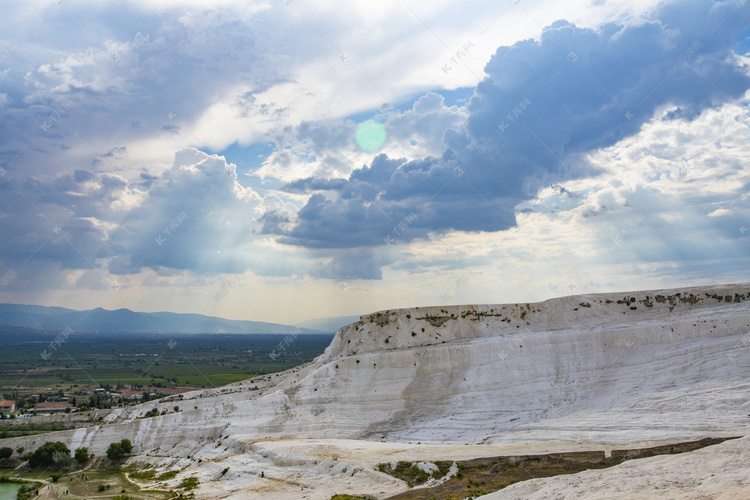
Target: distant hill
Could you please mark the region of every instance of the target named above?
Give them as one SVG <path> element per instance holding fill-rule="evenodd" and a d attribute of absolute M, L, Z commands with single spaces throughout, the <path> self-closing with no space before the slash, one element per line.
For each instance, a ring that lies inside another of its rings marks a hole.
<path fill-rule="evenodd" d="M 296 326 L 302 328 L 309 328 L 325 332 L 335 332 L 340 328 L 356 322 L 360 320 L 360 316 L 358 314 L 353 316 L 344 316 L 321 318 L 312 319 L 297 324 Z"/>
<path fill-rule="evenodd" d="M 183 333 L 266 333 L 287 334 L 298 328 L 303 333 L 321 333 L 321 331 L 307 327 L 296 327 L 289 325 L 261 322 L 233 320 L 197 314 L 186 314 L 165 312 L 147 313 L 134 312 L 128 309 L 120 309 L 112 311 L 100 308 L 84 311 L 78 311 L 64 308 L 30 305 L 0 304 L 0 325 L 49 330 L 61 330 L 67 327 L 75 330 L 126 331 L 140 332 L 145 331 L 178 332 Z"/>

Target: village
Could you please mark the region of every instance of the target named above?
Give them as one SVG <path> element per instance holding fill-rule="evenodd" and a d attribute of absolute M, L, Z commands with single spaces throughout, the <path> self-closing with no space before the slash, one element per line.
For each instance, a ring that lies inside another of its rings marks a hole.
<path fill-rule="evenodd" d="M 105 384 L 97 388 L 81 388 L 74 386 L 67 392 L 60 389 L 28 387 L 23 392 L 39 390 L 39 393 L 23 396 L 17 391 L 13 394 L 4 393 L 0 401 L 0 415 L 3 419 L 32 417 L 36 415 L 48 415 L 65 413 L 89 411 L 95 409 L 106 409 L 138 404 L 167 396 L 182 394 L 194 389 L 162 387 L 158 382 L 153 386 L 125 385 L 111 386 Z"/>

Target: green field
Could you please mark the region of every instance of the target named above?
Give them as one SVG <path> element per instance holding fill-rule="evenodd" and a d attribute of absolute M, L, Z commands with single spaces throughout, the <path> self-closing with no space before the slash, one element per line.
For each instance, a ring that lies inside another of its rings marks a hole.
<path fill-rule="evenodd" d="M 269 334 L 212 334 L 110 333 L 76 332 L 71 334 L 55 347 L 53 342 L 60 332 L 48 335 L 37 331 L 3 327 L 0 331 L 0 393 L 11 394 L 18 390 L 19 395 L 62 389 L 67 393 L 103 385 L 149 385 L 205 387 L 219 386 L 264 374 L 281 371 L 310 361 L 323 352 L 333 337 L 329 334 L 296 336 Z"/>

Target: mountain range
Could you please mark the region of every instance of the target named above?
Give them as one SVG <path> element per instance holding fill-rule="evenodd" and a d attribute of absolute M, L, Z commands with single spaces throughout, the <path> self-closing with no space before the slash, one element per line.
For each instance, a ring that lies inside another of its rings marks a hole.
<path fill-rule="evenodd" d="M 150 331 L 194 334 L 199 333 L 272 333 L 276 334 L 299 333 L 322 333 L 324 330 L 274 323 L 226 319 L 198 314 L 191 314 L 164 312 L 155 312 L 151 313 L 137 312 L 127 309 L 107 310 L 102 308 L 80 311 L 64 308 L 33 305 L 7 304 L 0 304 L 0 325 L 31 328 L 43 330 L 62 330 L 68 327 L 74 331 L 128 331 L 137 332 Z"/>

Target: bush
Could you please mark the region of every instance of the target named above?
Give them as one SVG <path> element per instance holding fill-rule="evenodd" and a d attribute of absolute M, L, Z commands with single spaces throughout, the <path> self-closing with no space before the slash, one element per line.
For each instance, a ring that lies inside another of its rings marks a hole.
<path fill-rule="evenodd" d="M 99 492 L 103 492 L 106 491 L 106 486 L 103 484 L 99 484 L 97 488 L 97 489 Z"/>
<path fill-rule="evenodd" d="M 39 483 L 32 483 L 30 484 L 26 484 L 22 485 L 18 491 L 17 496 L 17 500 L 27 500 L 32 499 L 37 497 L 35 493 L 37 488 L 39 488 Z"/>
<path fill-rule="evenodd" d="M 52 473 L 50 476 L 52 482 L 58 482 L 59 480 L 63 475 L 64 474 L 58 473 Z"/>
<path fill-rule="evenodd" d="M 133 447 L 131 441 L 128 439 L 124 439 L 119 442 L 111 443 L 108 448 L 106 452 L 108 458 L 112 460 L 119 460 L 125 455 L 131 452 Z"/>
<path fill-rule="evenodd" d="M 86 447 L 80 447 L 75 450 L 74 455 L 75 460 L 80 463 L 83 464 L 87 462 L 89 458 L 88 448 Z"/>
<path fill-rule="evenodd" d="M 125 454 L 125 453 L 120 442 L 116 442 L 110 444 L 106 452 L 107 457 L 112 460 L 118 460 L 122 458 Z"/>
<path fill-rule="evenodd" d="M 121 439 L 120 443 L 125 453 L 128 454 L 131 452 L 133 447 L 131 441 L 128 439 Z"/>
<path fill-rule="evenodd" d="M 55 458 L 65 461 L 61 457 L 66 454 L 69 460 L 70 456 L 70 451 L 64 443 L 57 441 L 59 442 L 47 442 L 34 451 L 29 458 L 29 465 L 32 467 L 40 467 L 56 465 Z"/>
<path fill-rule="evenodd" d="M 72 461 L 69 450 L 67 453 L 61 451 L 57 451 L 52 454 L 52 459 L 54 463 L 57 468 L 61 468 L 66 467 L 70 465 Z"/>
<path fill-rule="evenodd" d="M 12 448 L 6 447 L 2 447 L 4 448 L 0 448 L 0 459 L 5 459 L 10 458 L 13 453 L 13 452 Z"/>

